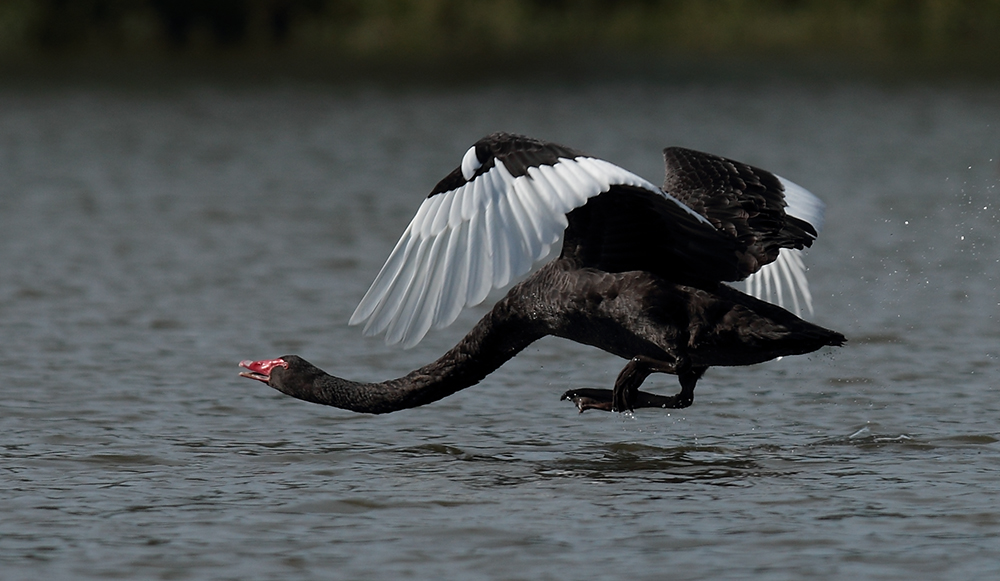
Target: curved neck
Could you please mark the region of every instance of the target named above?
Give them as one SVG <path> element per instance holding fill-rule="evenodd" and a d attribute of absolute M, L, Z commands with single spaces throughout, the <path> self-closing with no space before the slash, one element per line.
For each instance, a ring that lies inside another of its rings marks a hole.
<path fill-rule="evenodd" d="M 275 387 L 284 393 L 304 400 L 359 412 L 380 414 L 419 406 L 438 400 L 477 383 L 533 342 L 548 334 L 547 325 L 531 315 L 535 310 L 526 305 L 525 301 L 537 296 L 523 288 L 531 279 L 516 286 L 454 347 L 434 362 L 415 370 L 403 377 L 379 383 L 356 382 L 329 375 L 317 369 L 314 373 L 301 375 L 296 379 L 280 380 Z"/>

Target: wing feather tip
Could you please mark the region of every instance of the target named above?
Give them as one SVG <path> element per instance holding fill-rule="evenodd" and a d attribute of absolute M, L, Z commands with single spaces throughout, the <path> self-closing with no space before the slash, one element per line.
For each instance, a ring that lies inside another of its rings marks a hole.
<path fill-rule="evenodd" d="M 782 249 L 775 261 L 766 265 L 757 272 L 747 278 L 745 282 L 747 294 L 764 301 L 771 302 L 785 309 L 786 290 L 792 304 L 788 308 L 798 316 L 802 316 L 803 310 L 808 311 L 809 315 L 814 314 L 814 307 L 808 281 L 805 275 L 806 268 L 800 250 Z"/>

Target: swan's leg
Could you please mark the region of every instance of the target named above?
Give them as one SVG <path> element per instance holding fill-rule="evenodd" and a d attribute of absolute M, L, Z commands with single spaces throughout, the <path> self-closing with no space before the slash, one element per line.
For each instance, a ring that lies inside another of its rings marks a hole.
<path fill-rule="evenodd" d="M 646 358 L 636 361 L 636 357 L 622 370 L 615 388 L 629 389 L 632 393 L 627 398 L 632 400 L 629 409 L 644 408 L 679 409 L 692 405 L 695 386 L 708 367 L 690 367 L 677 371 L 669 364 Z M 565 392 L 561 398 L 572 400 L 581 413 L 589 409 L 612 411 L 618 409 L 615 405 L 616 392 L 606 389 L 596 389 L 582 388 Z M 636 389 L 651 372 L 660 371 L 678 374 L 681 385 L 681 392 L 672 396 L 666 396 L 640 391 Z"/>
<path fill-rule="evenodd" d="M 663 361 L 640 355 L 634 357 L 624 366 L 616 380 L 613 390 L 612 411 L 618 411 L 633 410 L 637 401 L 638 388 L 650 374 L 655 372 L 666 373 L 679 373 L 679 370 L 689 367 L 684 359 L 672 362 Z"/>

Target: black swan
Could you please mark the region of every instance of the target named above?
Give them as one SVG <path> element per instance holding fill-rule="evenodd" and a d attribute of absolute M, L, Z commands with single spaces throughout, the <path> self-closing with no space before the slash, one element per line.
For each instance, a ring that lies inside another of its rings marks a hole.
<path fill-rule="evenodd" d="M 455 320 L 462 308 L 482 302 L 490 291 L 529 271 L 563 236 L 562 254 L 513 287 L 458 344 L 434 362 L 397 379 L 375 383 L 354 382 L 329 375 L 297 356 L 241 362 L 242 376 L 255 379 L 295 398 L 359 412 L 385 413 L 430 403 L 473 385 L 535 341 L 549 334 L 594 346 L 629 360 L 611 389 L 574 389 L 562 394 L 581 410 L 621 411 L 647 407 L 683 408 L 692 404 L 695 384 L 710 366 L 747 365 L 844 344 L 845 336 L 805 321 L 785 309 L 722 283 L 747 279 L 751 294 L 781 295 L 786 284 L 796 311 L 800 308 L 798 294 L 811 311 L 811 301 L 799 251 L 811 245 L 822 225 L 823 203 L 805 189 L 764 170 L 718 156 L 675 147 L 665 149 L 666 177 L 662 189 L 613 164 L 566 147 L 522 136 L 498 133 L 483 138 L 467 151 L 460 166 L 439 182 L 422 204 L 349 322 L 364 325 L 365 334 L 386 333 L 386 343 L 417 344 L 431 327 L 443 328 Z M 677 374 L 682 391 L 667 397 L 637 390 L 653 372 Z"/>

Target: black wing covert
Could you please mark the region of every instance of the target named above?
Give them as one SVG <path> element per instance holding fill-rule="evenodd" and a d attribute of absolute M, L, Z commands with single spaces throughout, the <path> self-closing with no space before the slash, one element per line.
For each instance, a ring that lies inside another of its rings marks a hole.
<path fill-rule="evenodd" d="M 743 275 L 749 275 L 776 259 L 780 248 L 800 249 L 810 246 L 817 235 L 817 228 L 808 221 L 786 213 L 786 180 L 753 166 L 714 155 L 672 146 L 663 151 L 666 169 L 663 189 L 705 217 L 719 230 L 739 240 L 754 260 L 746 262 L 753 268 Z"/>

